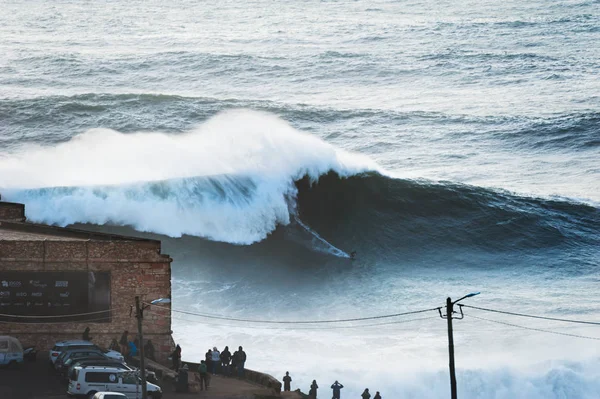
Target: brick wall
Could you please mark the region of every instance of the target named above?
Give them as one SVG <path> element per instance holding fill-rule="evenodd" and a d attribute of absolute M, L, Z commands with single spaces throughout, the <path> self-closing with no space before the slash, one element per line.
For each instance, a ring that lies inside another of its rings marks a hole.
<path fill-rule="evenodd" d="M 11 221 L 25 221 L 24 205 L 23 204 L 4 202 L 0 202 L 0 220 Z"/>
<path fill-rule="evenodd" d="M 56 324 L 0 324 L 0 335 L 9 335 L 16 336 L 24 346 L 35 345 L 41 350 L 49 350 L 56 341 L 66 339 L 80 339 L 85 328 L 90 327 L 90 333 L 95 343 L 108 347 L 113 338 L 119 339 L 124 330 L 128 330 L 132 337 L 137 336 L 137 321 L 135 317 L 135 296 L 140 296 L 142 301 L 150 301 L 157 298 L 170 297 L 171 291 L 171 258 L 160 253 L 160 242 L 147 240 L 129 241 L 98 241 L 94 240 L 62 241 L 0 241 L 0 275 L 5 271 L 101 271 L 110 273 L 112 318 L 110 323 L 84 322 L 68 322 Z M 155 347 L 157 360 L 164 362 L 173 349 L 170 311 L 152 306 L 144 311 L 143 327 L 145 340 L 151 339 Z M 132 305 L 134 310 L 130 315 Z"/>

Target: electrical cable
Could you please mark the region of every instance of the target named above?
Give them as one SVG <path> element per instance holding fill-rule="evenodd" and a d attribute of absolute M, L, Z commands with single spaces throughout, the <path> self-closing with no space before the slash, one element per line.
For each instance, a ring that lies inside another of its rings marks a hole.
<path fill-rule="evenodd" d="M 306 320 L 284 321 L 250 319 L 235 318 L 222 316 L 211 314 L 197 313 L 186 311 L 178 310 L 162 306 L 145 303 L 146 304 L 160 308 L 166 309 L 174 312 L 212 319 L 225 320 L 231 321 L 246 322 L 266 324 L 310 324 L 333 323 L 337 323 L 358 321 L 371 320 L 395 317 L 421 313 L 437 310 L 439 308 L 434 308 L 387 315 L 365 317 L 361 318 L 340 319 L 326 320 Z"/>
<path fill-rule="evenodd" d="M 519 313 L 503 311 L 486 308 L 484 308 L 468 305 L 464 305 L 460 304 L 459 306 L 485 311 L 516 316 L 548 320 L 554 321 L 567 322 L 581 324 L 596 325 L 600 325 L 600 322 L 585 321 L 568 319 L 557 318 L 531 315 Z"/>
<path fill-rule="evenodd" d="M 79 320 L 57 321 L 41 321 L 39 322 L 35 321 L 27 322 L 21 321 L 23 322 L 6 321 L 0 320 L 0 324 L 11 324 L 26 325 L 45 324 L 43 325 L 49 324 L 53 324 L 74 323 L 84 323 L 100 321 L 105 320 L 103 321 L 109 322 L 109 316 L 104 316 L 106 317 L 99 318 Z"/>
<path fill-rule="evenodd" d="M 50 316 L 41 316 L 43 315 L 36 316 L 24 315 L 4 314 L 0 314 L 0 317 L 11 318 L 20 318 L 29 319 L 27 318 L 41 319 L 62 318 L 82 316 L 111 312 L 115 309 L 110 309 L 106 310 L 75 314 L 60 315 Z"/>
<path fill-rule="evenodd" d="M 494 323 L 515 327 L 528 330 L 548 333 L 565 336 L 580 338 L 594 340 L 600 340 L 600 338 L 596 337 L 585 336 L 573 334 L 559 332 L 548 330 L 537 328 L 528 327 L 500 321 L 488 319 L 468 314 L 469 315 L 465 314 L 465 316 Z"/>
<path fill-rule="evenodd" d="M 327 330 L 340 329 L 359 328 L 376 326 L 380 326 L 400 324 L 415 321 L 430 319 L 435 319 L 439 316 L 432 316 L 428 317 L 395 321 L 391 322 L 345 326 L 324 326 L 302 327 L 272 327 L 262 326 L 264 327 L 256 326 L 245 326 L 226 324 L 208 323 L 207 326 L 226 327 L 243 328 L 267 330 L 288 330 L 292 331 L 299 330 Z M 174 319 L 189 322 L 198 322 L 196 321 L 182 318 L 175 314 Z"/>

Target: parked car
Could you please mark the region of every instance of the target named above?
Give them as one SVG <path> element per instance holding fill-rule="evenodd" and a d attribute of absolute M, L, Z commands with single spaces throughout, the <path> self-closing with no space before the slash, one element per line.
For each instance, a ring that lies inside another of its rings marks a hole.
<path fill-rule="evenodd" d="M 119 368 L 125 370 L 134 370 L 134 368 L 130 366 L 125 363 L 110 359 L 79 359 L 81 360 L 74 361 L 71 366 L 72 368 L 78 366 L 99 366 L 112 367 Z"/>
<path fill-rule="evenodd" d="M 49 360 L 51 364 L 55 363 L 57 359 L 63 351 L 71 349 L 84 349 L 92 347 L 102 351 L 107 357 L 120 361 L 124 361 L 123 355 L 117 351 L 104 349 L 99 347 L 91 342 L 82 340 L 64 340 L 56 343 L 53 348 L 49 352 Z"/>
<path fill-rule="evenodd" d="M 68 383 L 68 374 L 71 367 L 75 364 L 81 361 L 100 361 L 109 360 L 105 356 L 98 353 L 92 354 L 75 354 L 71 356 L 64 360 L 61 366 L 57 371 L 61 379 Z"/>
<path fill-rule="evenodd" d="M 123 370 L 115 367 L 91 366 L 75 366 L 70 376 L 69 384 L 67 394 L 72 397 L 93 399 L 98 392 L 117 392 L 125 394 L 128 399 L 141 399 L 141 381 L 136 372 Z M 158 399 L 162 398 L 162 392 L 160 387 L 154 384 L 147 382 L 146 384 L 148 396 L 154 399 Z"/>
<path fill-rule="evenodd" d="M 93 397 L 93 399 L 127 399 L 127 396 L 124 394 L 116 392 L 97 392 Z"/>
<path fill-rule="evenodd" d="M 69 383 L 68 382 L 72 374 L 73 374 L 74 368 L 78 366 L 83 367 L 95 366 L 112 367 L 128 371 L 134 370 L 133 368 L 122 362 L 110 359 L 97 359 L 95 358 L 91 359 L 74 359 L 69 368 L 68 372 L 64 376 L 65 382 Z M 153 382 L 149 378 L 148 381 Z"/>
<path fill-rule="evenodd" d="M 0 336 L 0 366 L 17 367 L 24 363 L 24 357 L 23 348 L 20 342 L 17 338 L 10 336 Z"/>
<path fill-rule="evenodd" d="M 113 367 L 122 369 L 126 371 L 134 371 L 138 370 L 138 369 L 128 365 L 125 363 L 110 359 L 103 360 L 93 359 L 84 359 L 72 363 L 67 376 L 67 383 L 68 381 L 68 377 L 72 374 L 74 367 L 81 366 L 98 366 Z M 158 384 L 158 379 L 155 372 L 151 370 L 146 369 L 146 380 L 151 383 Z"/>
<path fill-rule="evenodd" d="M 70 358 L 75 357 L 80 358 L 89 357 L 87 358 L 94 357 L 101 357 L 99 358 L 105 357 L 103 353 L 99 350 L 94 348 L 88 349 L 78 349 L 63 351 L 56 361 L 54 365 L 56 373 L 61 371 L 64 363 Z"/>

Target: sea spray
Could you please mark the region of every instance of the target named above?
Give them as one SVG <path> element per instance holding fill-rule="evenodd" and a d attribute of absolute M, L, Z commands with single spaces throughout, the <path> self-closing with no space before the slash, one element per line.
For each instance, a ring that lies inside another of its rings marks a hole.
<path fill-rule="evenodd" d="M 278 226 L 290 223 L 290 205 L 296 193 L 294 182 L 305 175 L 316 182 L 322 174 L 332 171 L 344 177 L 368 170 L 378 170 L 377 165 L 366 157 L 340 150 L 311 135 L 296 130 L 277 117 L 261 112 L 236 110 L 221 113 L 189 133 L 177 135 L 154 133 L 122 134 L 113 130 L 97 129 L 82 134 L 67 142 L 50 147 L 24 147 L 0 160 L 0 186 L 5 199 L 26 203 L 28 220 L 65 226 L 74 223 L 129 225 L 140 231 L 154 232 L 176 237 L 186 234 L 239 244 L 249 244 L 263 239 Z"/>

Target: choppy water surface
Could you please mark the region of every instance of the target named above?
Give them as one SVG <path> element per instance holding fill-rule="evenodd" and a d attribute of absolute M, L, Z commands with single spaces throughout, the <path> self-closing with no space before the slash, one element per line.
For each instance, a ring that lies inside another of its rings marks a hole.
<path fill-rule="evenodd" d="M 512 311 L 598 321 L 600 241 L 600 79 L 600 1 L 463 2 L 392 1 L 178 2 L 0 1 L 0 189 L 3 199 L 25 202 L 29 220 L 62 225 L 87 222 L 89 228 L 162 238 L 164 251 L 173 257 L 173 308 L 240 318 L 291 320 L 352 318 L 432 308 L 472 291 L 483 291 L 468 304 Z M 387 398 L 441 398 L 449 395 L 445 322 L 434 312 L 402 318 L 407 323 L 375 325 L 276 326 L 205 319 L 174 313 L 175 338 L 183 347 L 184 359 L 199 360 L 209 346 L 243 345 L 249 356 L 248 366 L 281 376 L 289 369 L 295 386 L 306 391 L 315 377 L 321 387 L 319 397 L 328 397 L 327 387 L 337 378 L 345 385 L 344 397 L 356 397 L 367 387 Z M 464 398 L 595 398 L 600 388 L 599 341 L 572 336 L 600 337 L 598 327 L 500 316 L 471 309 L 455 324 L 459 393 Z"/>

